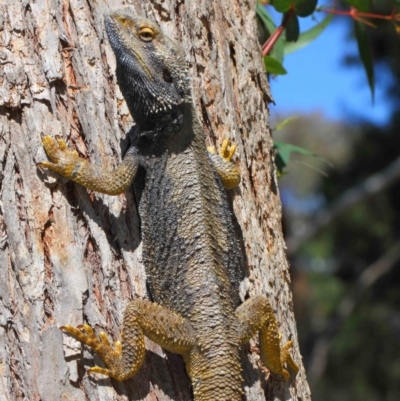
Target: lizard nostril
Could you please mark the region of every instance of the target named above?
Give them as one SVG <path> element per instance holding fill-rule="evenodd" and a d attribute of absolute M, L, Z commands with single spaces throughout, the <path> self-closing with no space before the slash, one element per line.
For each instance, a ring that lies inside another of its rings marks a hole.
<path fill-rule="evenodd" d="M 163 72 L 163 77 L 164 81 L 168 83 L 172 83 L 173 81 L 173 79 L 170 73 L 167 69 L 164 69 Z"/>

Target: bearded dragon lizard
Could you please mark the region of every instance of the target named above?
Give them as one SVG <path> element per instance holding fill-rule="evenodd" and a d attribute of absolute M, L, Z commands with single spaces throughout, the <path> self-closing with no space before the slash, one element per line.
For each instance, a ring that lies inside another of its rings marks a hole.
<path fill-rule="evenodd" d="M 51 161 L 41 162 L 39 166 L 53 170 L 87 188 L 99 192 L 114 195 L 124 192 L 133 182 L 140 166 L 145 170 L 145 182 L 139 206 L 143 246 L 143 260 L 149 280 L 149 286 L 153 301 L 137 299 L 129 303 L 124 313 L 122 339 L 112 345 L 103 331 L 97 336 L 89 325 L 74 327 L 67 325 L 61 329 L 90 347 L 102 358 L 106 367 L 92 367 L 88 373 L 100 373 L 118 380 L 124 380 L 134 375 L 143 363 L 145 352 L 144 335 L 170 352 L 183 356 L 187 372 L 192 382 L 195 401 L 240 401 L 243 395 L 239 347 L 259 332 L 260 354 L 261 360 L 272 373 L 290 378 L 286 365 L 296 373 L 298 368 L 290 356 L 291 340 L 281 347 L 277 323 L 268 299 L 263 296 L 252 297 L 240 305 L 239 286 L 243 262 L 235 234 L 225 189 L 238 185 L 241 177 L 231 160 L 236 148 L 225 140 L 219 154 L 208 153 L 204 143 L 204 133 L 191 100 L 191 89 L 187 66 L 183 53 L 160 29 L 156 23 L 125 10 L 110 13 L 105 19 L 106 30 L 117 61 L 116 73 L 119 85 L 136 124 L 137 134 L 121 165 L 113 171 L 107 171 L 80 158 L 77 152 L 70 150 L 61 138 L 43 137 L 44 148 Z"/>

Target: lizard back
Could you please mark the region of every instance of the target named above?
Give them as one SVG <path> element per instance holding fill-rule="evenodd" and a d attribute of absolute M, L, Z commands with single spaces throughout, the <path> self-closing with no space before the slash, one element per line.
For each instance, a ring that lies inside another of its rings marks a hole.
<path fill-rule="evenodd" d="M 199 125 L 191 119 L 192 108 L 186 108 L 183 128 L 169 137 L 162 155 L 152 156 L 150 151 L 144 162 L 146 170 L 146 181 L 139 208 L 142 224 L 143 258 L 152 295 L 155 301 L 172 309 L 189 318 L 203 302 L 205 298 L 215 298 L 216 305 L 224 304 L 222 309 L 233 311 L 239 303 L 238 290 L 241 274 L 241 260 L 238 243 L 235 237 L 227 198 L 219 178 L 209 160 L 204 144 L 204 137 Z"/>

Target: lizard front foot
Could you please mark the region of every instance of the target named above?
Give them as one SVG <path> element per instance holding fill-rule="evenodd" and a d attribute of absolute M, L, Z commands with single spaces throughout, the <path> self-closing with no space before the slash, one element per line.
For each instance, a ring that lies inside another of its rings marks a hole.
<path fill-rule="evenodd" d="M 47 168 L 56 172 L 67 178 L 71 178 L 74 174 L 75 171 L 80 165 L 83 160 L 79 156 L 77 151 L 69 149 L 65 141 L 59 137 L 54 138 L 50 136 L 46 136 L 41 139 L 46 153 L 51 161 L 44 161 L 36 164 L 37 166 Z"/>
<path fill-rule="evenodd" d="M 237 146 L 236 144 L 232 143 L 230 145 L 230 142 L 228 138 L 224 138 L 219 151 L 218 153 L 221 158 L 225 161 L 230 162 L 236 150 Z M 212 146 L 208 146 L 210 147 L 207 147 L 208 152 L 212 154 L 216 154 L 216 149 Z"/>
<path fill-rule="evenodd" d="M 98 373 L 106 375 L 120 381 L 124 380 L 131 375 L 127 375 L 122 368 L 122 361 L 121 357 L 122 353 L 122 345 L 120 341 L 115 341 L 113 345 L 110 342 L 106 333 L 100 331 L 98 338 L 91 326 L 86 324 L 78 326 L 77 328 L 69 325 L 59 327 L 62 331 L 71 335 L 79 341 L 93 349 L 99 357 L 103 360 L 107 367 L 108 368 L 102 368 L 98 366 L 93 367 L 88 370 L 88 374 L 94 373 Z"/>
<path fill-rule="evenodd" d="M 223 184 L 226 189 L 231 189 L 237 186 L 240 182 L 240 175 L 235 165 L 231 161 L 232 158 L 237 148 L 236 144 L 230 144 L 229 138 L 225 138 L 222 143 L 218 154 L 213 146 L 207 147 L 209 154 L 210 159 L 222 181 Z"/>

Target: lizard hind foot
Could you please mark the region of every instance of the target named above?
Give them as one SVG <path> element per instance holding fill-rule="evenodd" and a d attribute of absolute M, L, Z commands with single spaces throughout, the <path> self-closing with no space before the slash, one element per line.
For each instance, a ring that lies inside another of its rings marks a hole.
<path fill-rule="evenodd" d="M 286 362 L 286 364 L 295 374 L 296 375 L 298 373 L 299 369 L 298 365 L 294 362 L 289 351 L 292 347 L 293 343 L 292 339 L 286 343 L 286 344 L 282 346 L 281 351 L 281 361 L 282 367 Z M 289 378 L 289 373 L 284 369 L 283 370 L 287 373 L 288 377 L 284 379 L 286 380 Z M 285 374 L 282 375 L 285 376 Z"/>
<path fill-rule="evenodd" d="M 122 345 L 120 341 L 115 341 L 114 344 L 111 344 L 106 333 L 100 332 L 97 337 L 91 326 L 86 324 L 75 327 L 68 325 L 60 327 L 62 331 L 72 336 L 79 341 L 93 349 L 98 356 L 103 360 L 107 367 L 106 369 L 98 366 L 94 366 L 88 370 L 88 374 L 99 373 L 113 378 L 119 381 L 125 380 L 128 377 L 122 368 L 121 360 L 122 350 Z"/>

